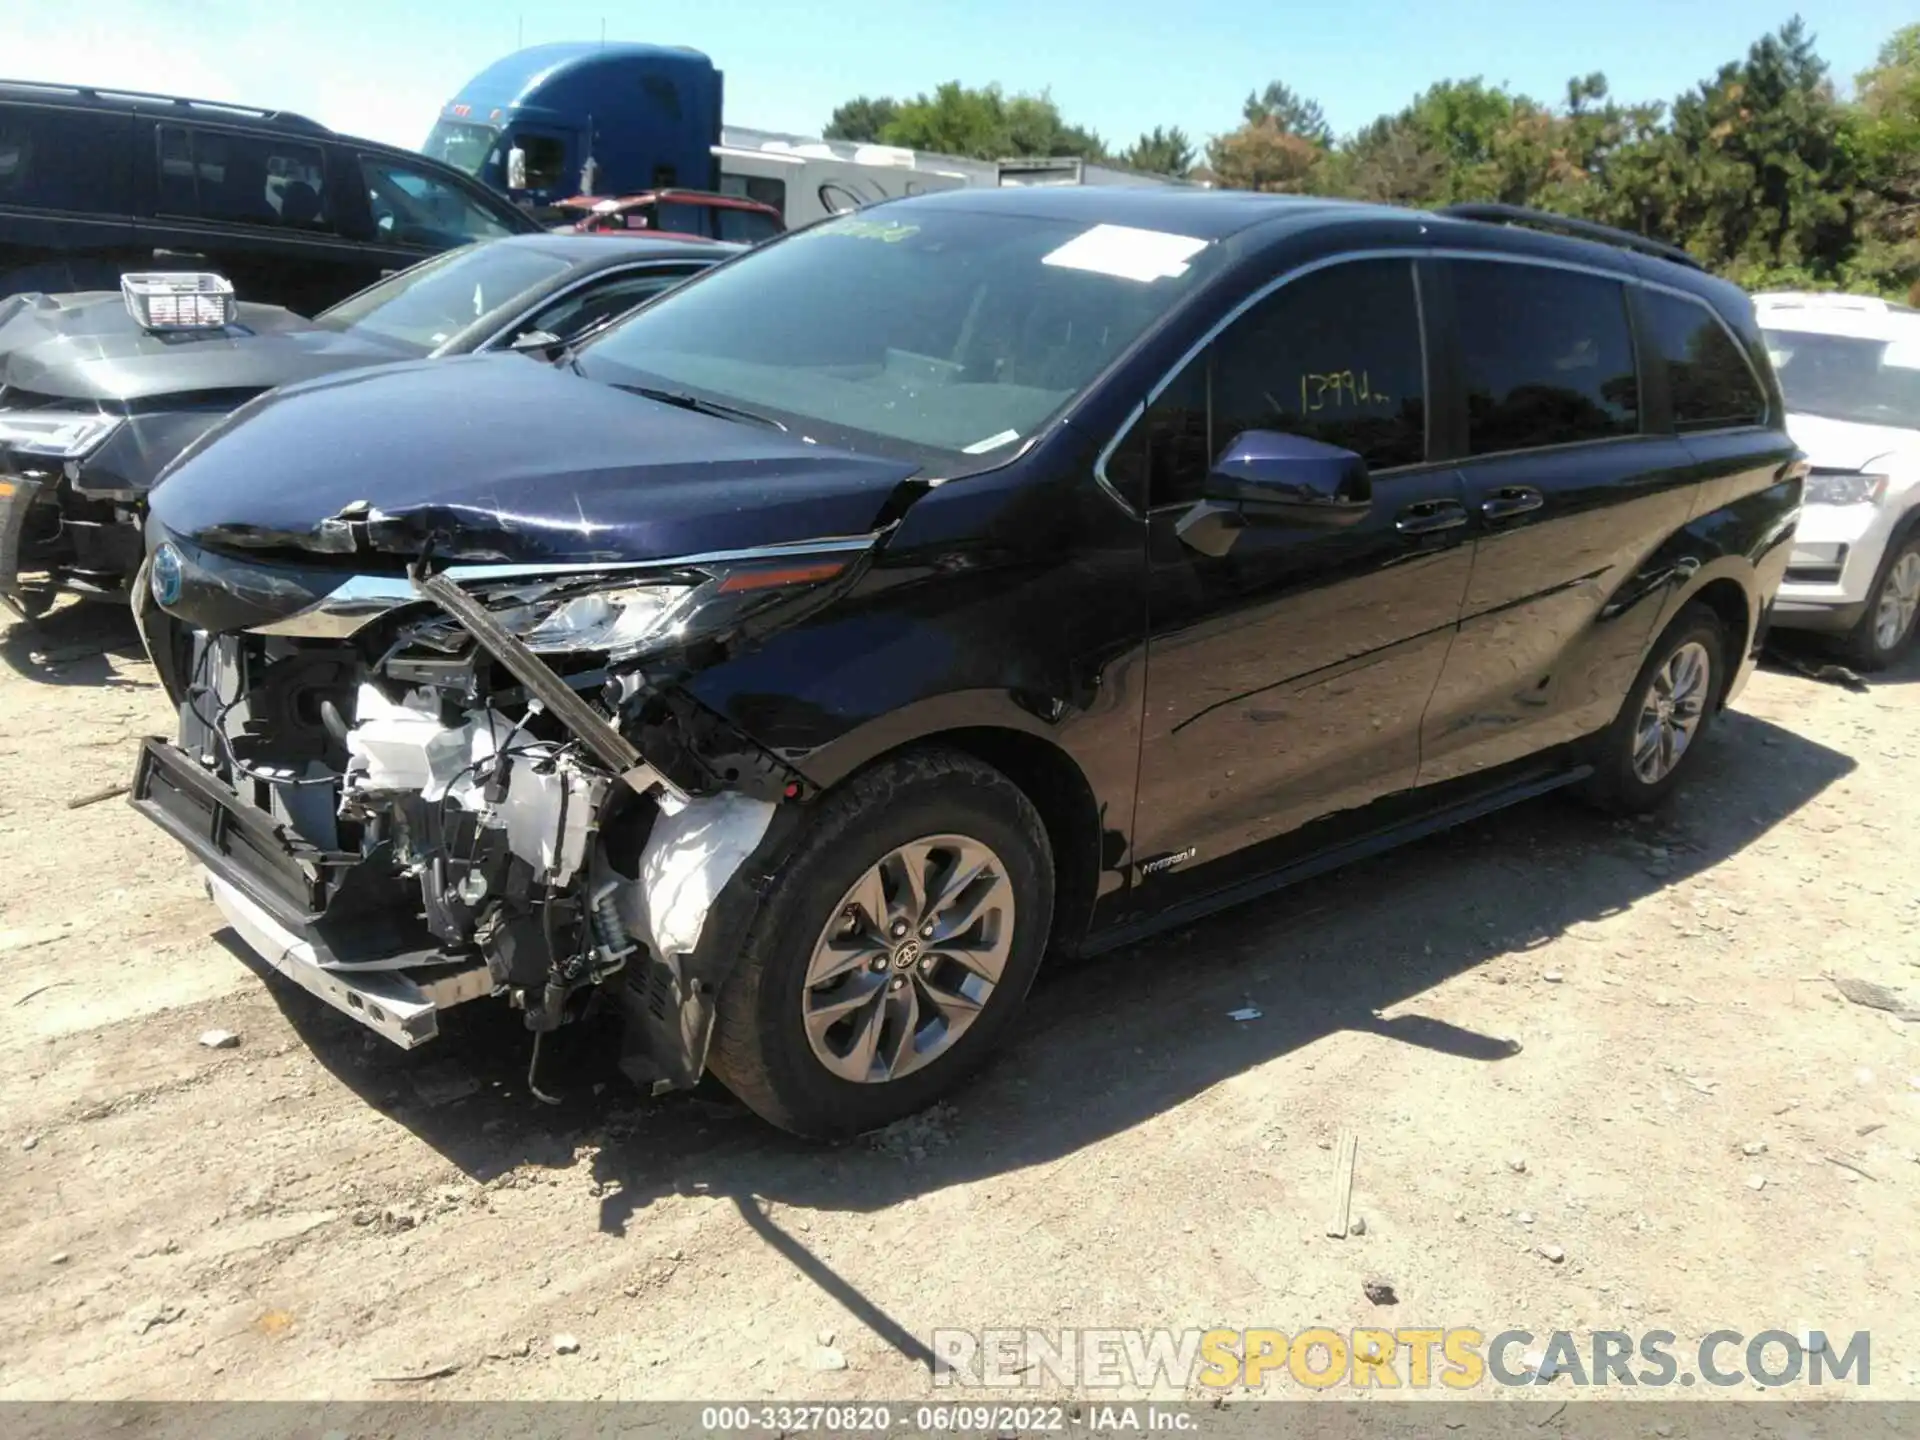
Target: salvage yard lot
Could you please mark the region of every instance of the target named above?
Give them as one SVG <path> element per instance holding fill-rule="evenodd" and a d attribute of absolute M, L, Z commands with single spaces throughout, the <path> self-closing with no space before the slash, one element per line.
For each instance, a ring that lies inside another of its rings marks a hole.
<path fill-rule="evenodd" d="M 1618 825 L 1551 798 L 1111 956 L 1046 972 L 1014 1046 L 951 1105 L 850 1146 L 817 1148 L 774 1132 L 716 1090 L 648 1101 L 563 1033 L 551 1109 L 527 1093 L 528 1038 L 508 1013 L 468 1016 L 448 1040 L 405 1055 L 241 958 L 178 848 L 114 799 L 67 808 L 126 778 L 137 736 L 170 730 L 168 707 L 121 615 L 75 606 L 0 636 L 0 1116 L 0 1397 L 914 1398 L 932 1393 L 925 1347 L 935 1327 L 1475 1326 L 1482 1329 L 1871 1330 L 1874 1395 L 1919 1395 L 1920 1027 L 1841 999 L 1828 974 L 1920 992 L 1920 667 L 1913 660 L 1859 692 L 1765 669 L 1718 730 L 1693 784 L 1663 817 Z M 1353 1202 L 1364 1236 L 1325 1236 L 1340 1131 L 1359 1136 Z M 1400 1303 L 1382 1311 L 1361 1293 L 1370 1278 L 1390 1278 Z"/>

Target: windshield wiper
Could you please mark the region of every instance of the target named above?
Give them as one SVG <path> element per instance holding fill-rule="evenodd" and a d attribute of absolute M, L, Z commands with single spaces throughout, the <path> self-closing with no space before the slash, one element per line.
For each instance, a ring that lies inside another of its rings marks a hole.
<path fill-rule="evenodd" d="M 777 419 L 746 409 L 711 400 L 683 391 L 614 382 L 616 388 L 658 402 L 701 413 L 745 423 L 759 424 L 785 433 L 788 427 Z"/>

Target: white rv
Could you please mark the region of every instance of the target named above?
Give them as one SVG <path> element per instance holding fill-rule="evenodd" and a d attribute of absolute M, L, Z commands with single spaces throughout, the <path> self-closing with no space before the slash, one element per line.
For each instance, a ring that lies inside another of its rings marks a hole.
<path fill-rule="evenodd" d="M 780 209 L 789 228 L 797 228 L 832 214 L 843 213 L 883 200 L 967 186 L 972 177 L 958 169 L 936 168 L 912 150 L 882 145 L 760 137 L 750 132 L 727 130 L 724 143 L 713 148 L 720 162 L 722 192 L 756 200 Z"/>

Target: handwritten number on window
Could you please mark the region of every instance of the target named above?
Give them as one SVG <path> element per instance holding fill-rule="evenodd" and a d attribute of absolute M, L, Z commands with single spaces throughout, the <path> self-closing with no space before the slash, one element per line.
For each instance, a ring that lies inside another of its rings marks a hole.
<path fill-rule="evenodd" d="M 1300 378 L 1300 409 L 1303 414 L 1344 406 L 1391 405 L 1391 398 L 1371 387 L 1368 371 L 1303 372 Z"/>

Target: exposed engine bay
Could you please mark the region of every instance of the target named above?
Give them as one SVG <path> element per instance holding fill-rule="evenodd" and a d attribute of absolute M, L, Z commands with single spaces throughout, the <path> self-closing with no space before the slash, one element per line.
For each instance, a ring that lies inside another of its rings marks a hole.
<path fill-rule="evenodd" d="M 415 575 L 410 596 L 373 619 L 330 611 L 243 631 L 209 634 L 146 606 L 141 621 L 150 649 L 165 648 L 180 724 L 178 745 L 147 741 L 131 799 L 207 865 L 209 894 L 255 951 L 310 991 L 405 1047 L 435 1036 L 439 1010 L 488 994 L 508 1000 L 539 1038 L 611 997 L 628 1016 L 625 1069 L 658 1089 L 698 1082 L 711 1027 L 717 978 L 695 961 L 716 900 L 765 838 L 780 806 L 808 798 L 805 780 L 673 686 L 692 661 L 672 625 L 728 586 L 712 574 L 616 585 L 603 573 L 465 589 L 443 576 Z M 734 581 L 725 624 L 702 623 L 703 644 L 751 632 L 751 616 L 792 605 L 791 565 L 770 585 Z M 815 564 L 807 578 L 825 580 L 849 568 L 845 559 Z"/>

